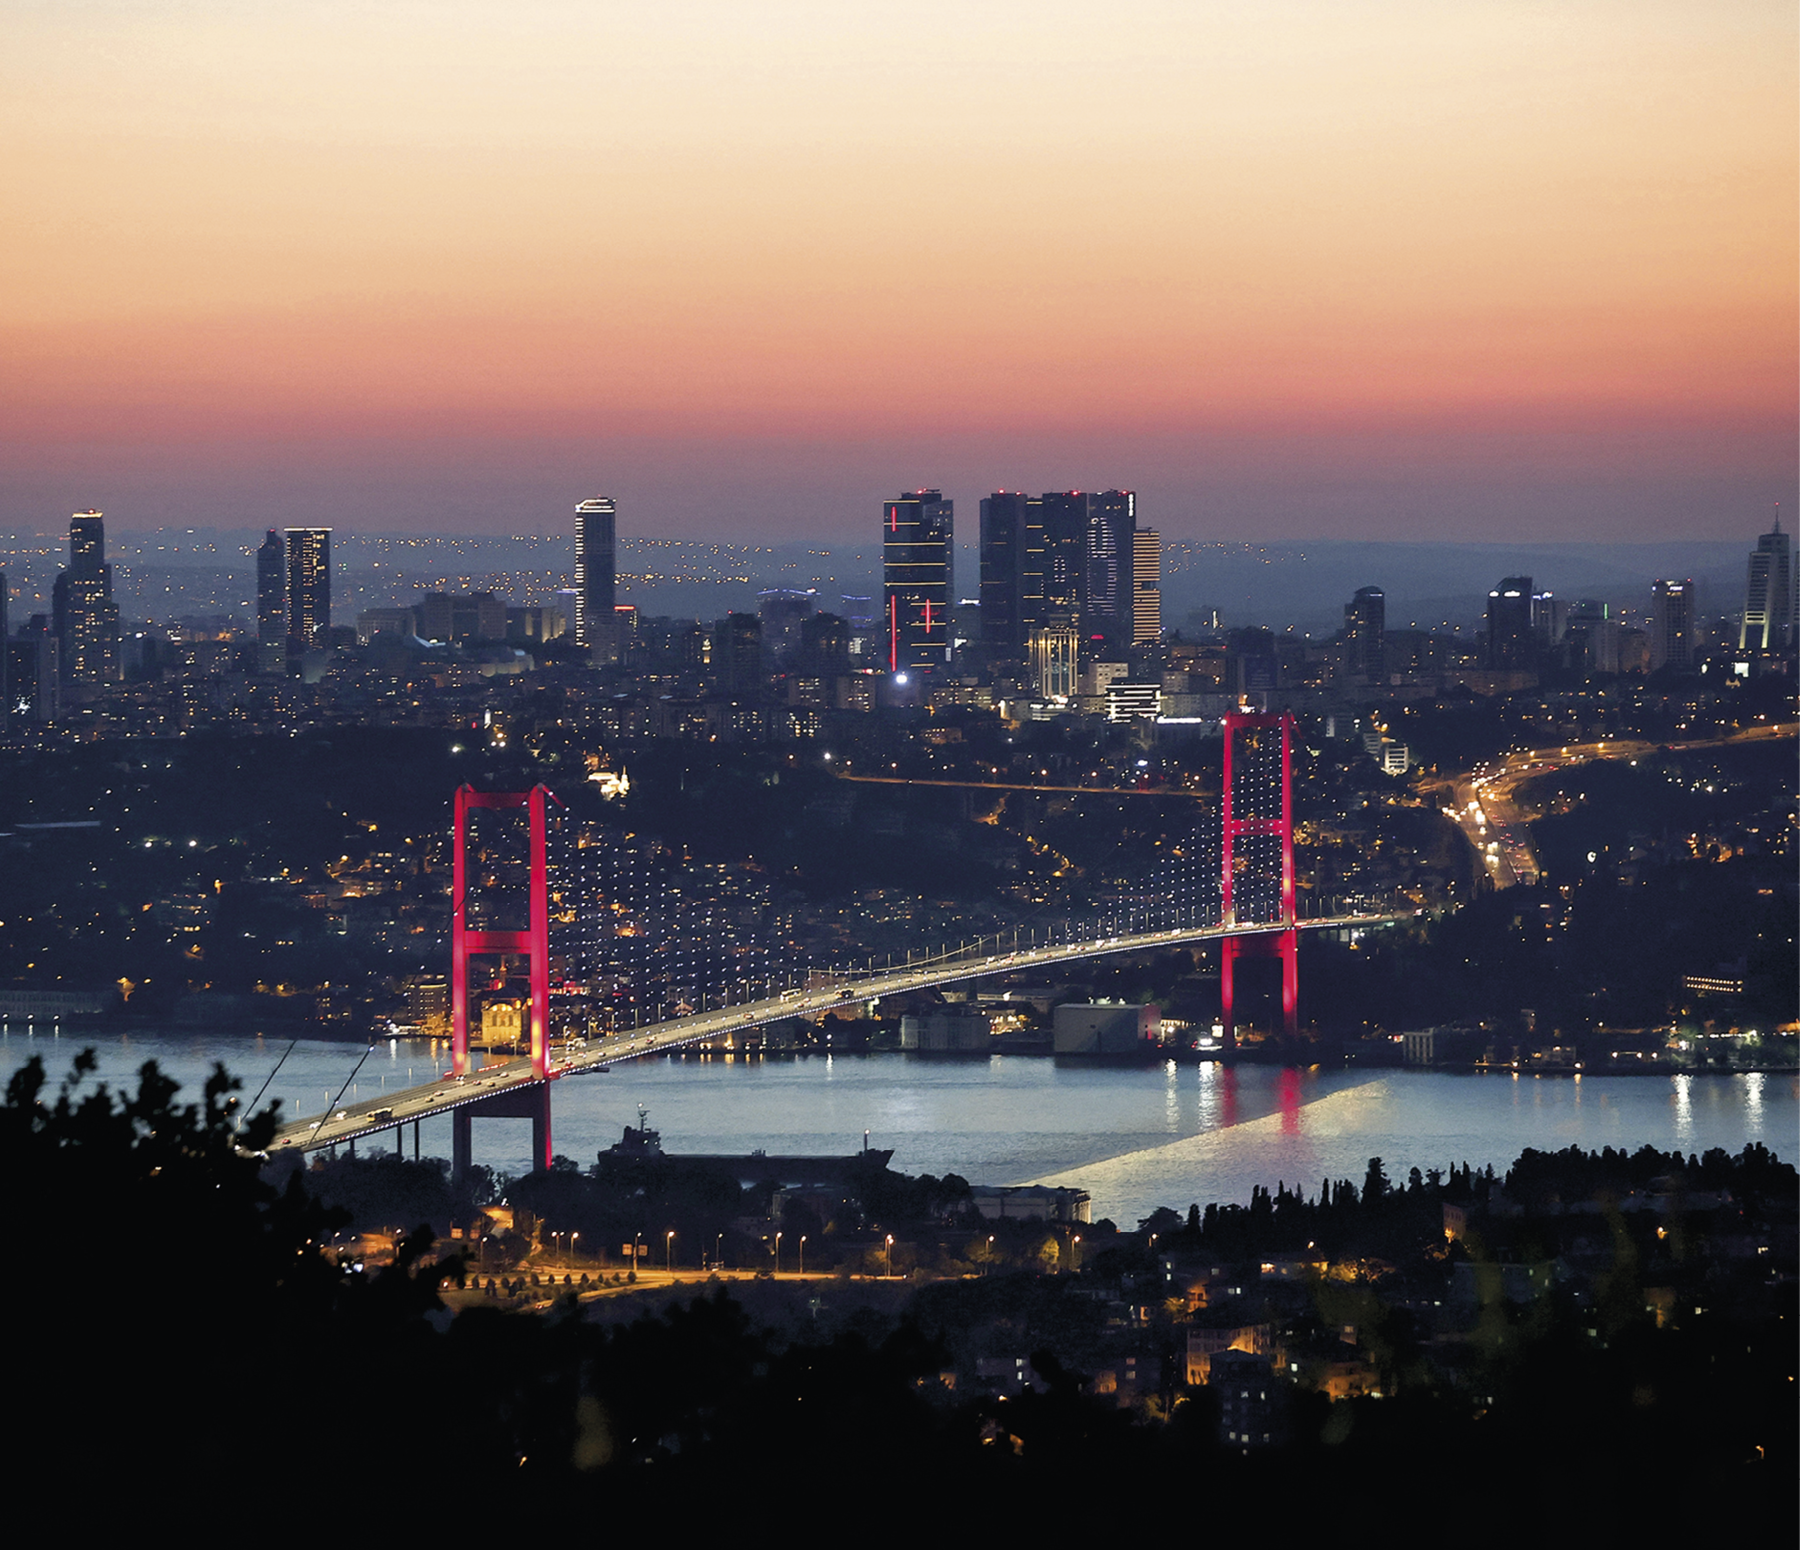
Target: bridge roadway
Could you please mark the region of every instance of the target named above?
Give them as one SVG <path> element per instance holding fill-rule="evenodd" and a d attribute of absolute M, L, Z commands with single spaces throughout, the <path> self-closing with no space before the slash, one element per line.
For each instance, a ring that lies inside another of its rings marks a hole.
<path fill-rule="evenodd" d="M 1280 927 L 1212 927 L 1167 929 L 987 954 L 952 954 L 882 971 L 865 978 L 801 991 L 788 991 L 774 998 L 695 1013 L 594 1042 L 563 1047 L 553 1059 L 547 1080 L 554 1081 L 624 1061 L 667 1052 L 796 1015 L 817 1014 L 842 1005 L 989 975 L 1046 967 L 1116 953 L 1216 939 L 1227 935 L 1250 936 L 1278 934 Z M 509 1093 L 519 1094 L 539 1081 L 528 1058 L 518 1058 L 349 1105 L 284 1126 L 271 1144 L 270 1153 L 296 1149 L 310 1151 L 358 1140 Z M 1410 912 L 1308 919 L 1296 923 L 1301 930 L 1336 929 L 1384 924 L 1412 916 Z"/>

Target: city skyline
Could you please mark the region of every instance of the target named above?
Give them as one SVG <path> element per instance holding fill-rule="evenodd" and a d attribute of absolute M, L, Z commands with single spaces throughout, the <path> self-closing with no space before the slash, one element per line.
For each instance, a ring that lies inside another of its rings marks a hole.
<path fill-rule="evenodd" d="M 249 17 L 212 2 L 152 14 L 105 6 L 12 20 L 5 104 L 17 238 L 5 259 L 2 525 L 38 528 L 93 505 L 124 531 L 178 522 L 395 531 L 551 531 L 572 490 L 606 488 L 647 532 L 776 539 L 842 538 L 891 490 L 928 484 L 968 501 L 998 484 L 1135 489 L 1165 538 L 1735 538 L 1795 492 L 1795 16 L 1770 3 L 1479 10 L 1387 1 L 1351 18 L 1317 6 L 992 7 L 864 17 L 784 3 L 751 20 L 717 5 L 628 20 L 548 5 L 502 17 L 452 4 L 442 25 L 415 11 Z M 922 210 L 920 235 L 897 238 L 895 210 Z"/>

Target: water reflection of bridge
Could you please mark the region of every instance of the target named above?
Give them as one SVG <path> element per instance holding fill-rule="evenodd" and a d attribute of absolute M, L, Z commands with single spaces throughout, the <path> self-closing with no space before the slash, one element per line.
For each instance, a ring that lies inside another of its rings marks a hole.
<path fill-rule="evenodd" d="M 545 845 L 549 792 L 477 793 L 465 786 L 456 793 L 452 909 L 452 1071 L 443 1079 L 288 1125 L 273 1142 L 276 1150 L 314 1150 L 413 1125 L 416 1153 L 419 1126 L 427 1116 L 451 1115 L 454 1169 L 464 1171 L 471 1158 L 471 1122 L 476 1116 L 532 1119 L 534 1165 L 547 1166 L 551 1158 L 550 1096 L 554 1081 L 614 1063 L 716 1041 L 772 1022 L 970 979 L 1040 969 L 1102 956 L 1217 940 L 1221 945 L 1221 1008 L 1228 1039 L 1235 1027 L 1235 966 L 1241 956 L 1274 956 L 1281 966 L 1283 1024 L 1290 1034 L 1296 1028 L 1298 935 L 1301 930 L 1354 928 L 1392 921 L 1397 915 L 1373 911 L 1300 920 L 1296 912 L 1291 774 L 1292 717 L 1287 715 L 1241 713 L 1226 717 L 1218 875 L 1208 878 L 1204 902 L 1173 895 L 1148 906 L 1044 933 L 1013 931 L 887 966 L 815 975 L 811 986 L 752 1001 L 709 1008 L 553 1052 L 549 1036 L 548 902 Z M 471 927 L 467 829 L 471 810 L 525 808 L 531 833 L 529 921 L 523 930 L 503 931 Z M 471 959 L 480 954 L 524 955 L 531 987 L 530 1053 L 517 1059 L 475 1069 L 470 1059 L 468 976 Z"/>

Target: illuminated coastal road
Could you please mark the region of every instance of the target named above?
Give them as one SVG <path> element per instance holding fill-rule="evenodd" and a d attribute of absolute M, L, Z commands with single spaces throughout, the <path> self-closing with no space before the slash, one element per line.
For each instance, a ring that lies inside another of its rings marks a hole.
<path fill-rule="evenodd" d="M 1148 931 L 1052 945 L 1008 948 L 996 942 L 994 952 L 955 952 L 803 991 L 793 990 L 771 999 L 705 1011 L 559 1050 L 551 1065 L 550 1080 L 607 1067 L 618 1062 L 662 1054 L 797 1015 L 818 1015 L 832 1009 L 982 976 L 1052 966 L 1105 955 L 1239 936 L 1273 934 L 1279 927 L 1227 929 L 1213 925 Z M 343 1107 L 283 1127 L 269 1150 L 313 1150 L 357 1140 L 531 1086 L 538 1080 L 528 1058 L 519 1058 Z M 1340 929 L 1380 925 L 1411 916 L 1389 913 L 1309 919 L 1298 923 L 1301 930 Z"/>

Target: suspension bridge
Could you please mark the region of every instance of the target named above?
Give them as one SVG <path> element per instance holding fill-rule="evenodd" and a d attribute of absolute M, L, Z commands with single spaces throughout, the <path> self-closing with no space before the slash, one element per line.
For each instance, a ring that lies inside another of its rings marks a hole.
<path fill-rule="evenodd" d="M 1213 941 L 1221 945 L 1221 1016 L 1229 1038 L 1235 1027 L 1235 967 L 1244 956 L 1272 957 L 1280 963 L 1282 1020 L 1287 1032 L 1297 1028 L 1297 942 L 1301 931 L 1351 929 L 1390 922 L 1408 911 L 1336 913 L 1302 919 L 1296 914 L 1291 770 L 1292 716 L 1245 712 L 1226 717 L 1217 891 L 1200 904 L 1173 898 L 1044 931 L 1017 929 L 884 965 L 811 974 L 807 987 L 695 1012 L 554 1050 L 549 1035 L 549 910 L 546 858 L 549 792 L 477 793 L 465 785 L 455 796 L 452 892 L 452 1070 L 441 1079 L 294 1122 L 279 1132 L 270 1150 L 318 1150 L 394 1131 L 398 1152 L 406 1125 L 414 1126 L 414 1151 L 423 1120 L 448 1113 L 452 1121 L 453 1169 L 460 1174 L 470 1165 L 472 1120 L 481 1116 L 531 1119 L 533 1164 L 547 1167 L 551 1159 L 551 1095 L 556 1081 L 613 1064 L 722 1040 L 764 1025 L 975 978 L 1051 968 L 1092 958 Z M 529 920 L 523 931 L 482 929 L 470 923 L 469 817 L 476 810 L 523 808 L 530 824 Z M 524 955 L 530 984 L 529 1055 L 477 1068 L 470 1050 L 468 977 L 472 958 L 490 954 Z"/>

